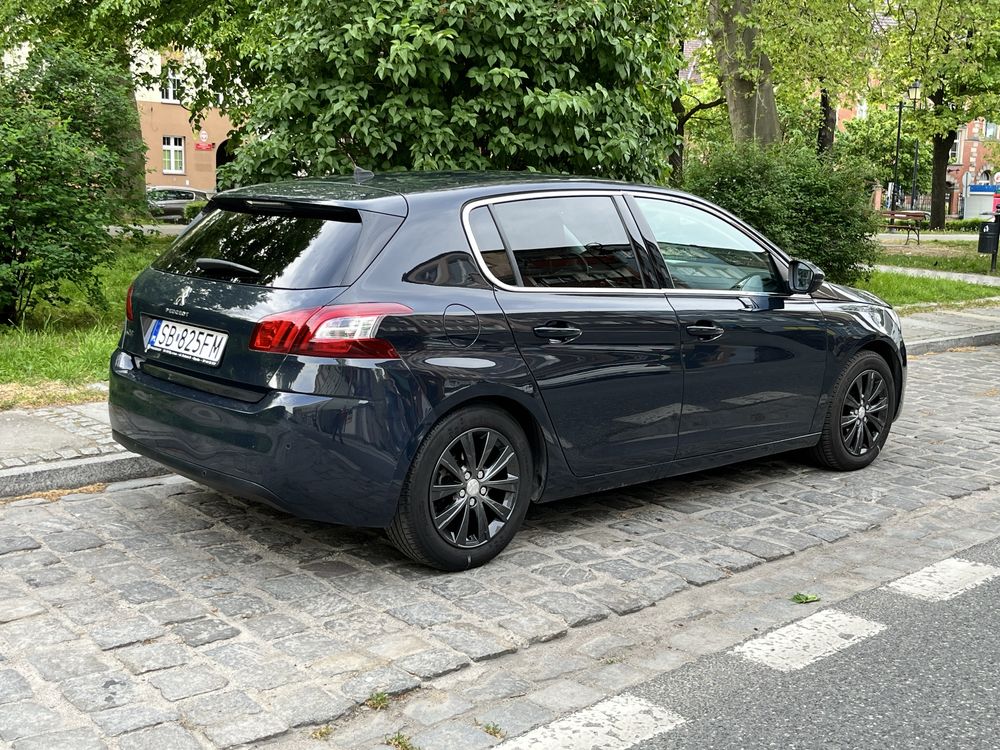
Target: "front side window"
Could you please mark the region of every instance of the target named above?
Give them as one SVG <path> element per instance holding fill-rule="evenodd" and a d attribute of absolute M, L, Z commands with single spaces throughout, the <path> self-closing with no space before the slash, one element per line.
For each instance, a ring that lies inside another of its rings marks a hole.
<path fill-rule="evenodd" d="M 521 284 L 526 287 L 561 288 L 639 288 L 643 286 L 635 253 L 612 198 L 608 196 L 573 196 L 567 197 L 537 198 L 497 203 L 492 206 L 492 214 L 504 244 L 513 257 Z M 502 262 L 498 254 L 494 265 L 488 262 L 492 269 Z"/>
<path fill-rule="evenodd" d="M 168 174 L 180 174 L 184 173 L 184 137 L 168 136 L 164 136 L 162 140 L 163 158 L 163 173 Z"/>
<path fill-rule="evenodd" d="M 749 237 L 725 221 L 699 208 L 666 200 L 647 198 L 635 198 L 652 231 L 675 288 L 707 290 L 732 290 L 752 292 L 781 292 L 784 288 L 768 252 Z"/>

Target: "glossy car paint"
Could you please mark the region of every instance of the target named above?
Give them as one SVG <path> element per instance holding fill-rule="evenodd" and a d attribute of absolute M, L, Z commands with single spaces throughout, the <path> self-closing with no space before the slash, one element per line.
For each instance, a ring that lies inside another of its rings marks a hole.
<path fill-rule="evenodd" d="M 649 288 L 618 294 L 503 289 L 490 282 L 478 263 L 462 222 L 463 207 L 498 196 L 571 188 L 627 195 L 633 188 L 623 184 L 534 175 L 460 174 L 383 174 L 361 185 L 348 180 L 314 180 L 247 188 L 222 197 L 304 200 L 406 218 L 384 245 L 356 265 L 356 278 L 342 288 L 282 290 L 195 279 L 147 269 L 135 282 L 135 320 L 126 323 L 121 346 L 112 359 L 110 408 L 114 434 L 125 446 L 223 491 L 253 496 L 307 518 L 363 526 L 386 526 L 392 518 L 407 473 L 423 437 L 441 417 L 463 404 L 487 402 L 510 411 L 526 430 L 536 461 L 536 499 L 542 501 L 629 484 L 815 444 L 834 379 L 854 352 L 868 346 L 886 357 L 896 375 L 901 405 L 906 354 L 895 315 L 872 296 L 828 283 L 815 295 L 697 294 L 664 288 L 643 222 L 625 221 L 641 254 Z M 349 360 L 249 352 L 245 346 L 255 322 L 272 312 L 333 302 L 398 302 L 414 310 L 412 315 L 386 317 L 378 331 L 401 355 L 397 360 Z M 143 348 L 143 327 L 152 316 L 180 320 L 187 310 L 191 322 L 231 333 L 226 355 L 218 368 L 182 362 Z M 539 322 L 572 322 L 584 332 L 574 342 L 547 341 L 532 332 Z M 688 323 L 717 321 L 727 332 L 709 343 L 688 335 Z M 788 257 L 769 245 L 783 275 Z M 186 286 L 191 287 L 184 306 L 173 304 Z"/>

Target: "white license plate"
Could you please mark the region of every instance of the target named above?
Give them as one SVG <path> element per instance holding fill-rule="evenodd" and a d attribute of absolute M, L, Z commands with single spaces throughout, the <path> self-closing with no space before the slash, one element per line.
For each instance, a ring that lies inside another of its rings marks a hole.
<path fill-rule="evenodd" d="M 198 327 L 155 318 L 149 331 L 146 341 L 146 348 L 161 351 L 180 357 L 215 365 L 220 362 L 229 334 L 209 330 Z"/>

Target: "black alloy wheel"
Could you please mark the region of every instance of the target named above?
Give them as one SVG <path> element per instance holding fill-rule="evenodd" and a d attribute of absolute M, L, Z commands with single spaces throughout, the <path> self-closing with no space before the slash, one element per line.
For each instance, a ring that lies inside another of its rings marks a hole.
<path fill-rule="evenodd" d="M 510 442 L 499 432 L 490 428 L 476 428 L 465 432 L 453 440 L 440 457 L 433 473 L 430 491 L 431 510 L 435 527 L 444 540 L 454 546 L 464 549 L 479 547 L 494 537 L 509 521 L 519 492 L 521 480 L 519 462 Z"/>
<path fill-rule="evenodd" d="M 532 493 L 534 464 L 529 443 L 520 425 L 507 413 L 495 408 L 477 406 L 460 409 L 446 416 L 430 431 L 418 450 L 403 489 L 395 517 L 387 531 L 391 542 L 406 555 L 419 562 L 444 570 L 455 571 L 482 565 L 505 548 L 521 525 Z"/>
<path fill-rule="evenodd" d="M 875 352 L 866 350 L 858 353 L 850 360 L 835 385 L 819 443 L 813 450 L 815 456 L 824 466 L 841 471 L 856 470 L 869 465 L 879 454 L 887 439 L 895 412 L 896 394 L 894 378 L 887 362 Z"/>
<path fill-rule="evenodd" d="M 851 455 L 860 457 L 881 446 L 880 440 L 889 423 L 889 393 L 887 383 L 880 373 L 874 370 L 865 370 L 858 375 L 847 389 L 841 415 L 841 436 L 845 447 Z"/>

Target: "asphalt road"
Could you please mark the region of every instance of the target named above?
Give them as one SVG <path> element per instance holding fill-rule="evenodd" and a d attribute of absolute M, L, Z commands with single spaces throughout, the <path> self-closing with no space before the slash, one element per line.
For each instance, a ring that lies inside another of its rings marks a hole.
<path fill-rule="evenodd" d="M 781 672 L 731 651 L 708 657 L 628 691 L 685 719 L 678 727 L 632 746 L 633 750 L 669 748 L 990 748 L 1000 747 L 1000 576 L 945 601 L 926 601 L 884 586 L 839 603 L 835 610 L 883 627 L 879 632 L 852 640 L 850 645 L 803 668 Z M 962 560 L 1000 566 L 1000 541 L 996 540 L 956 556 Z M 816 608 L 821 615 L 833 608 Z"/>

